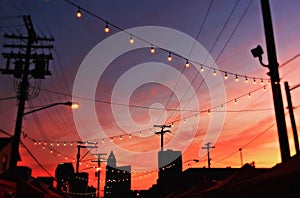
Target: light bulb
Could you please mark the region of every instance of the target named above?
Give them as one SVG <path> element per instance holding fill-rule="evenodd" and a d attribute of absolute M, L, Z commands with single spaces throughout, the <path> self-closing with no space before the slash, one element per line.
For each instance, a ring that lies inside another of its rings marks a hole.
<path fill-rule="evenodd" d="M 224 79 L 228 79 L 228 76 L 227 72 L 225 72 Z"/>
<path fill-rule="evenodd" d="M 248 95 L 249 99 L 251 97 L 251 93 L 249 93 Z"/>
<path fill-rule="evenodd" d="M 204 70 L 203 66 L 201 66 L 200 71 L 200 72 L 204 72 Z"/>
<path fill-rule="evenodd" d="M 187 69 L 190 65 L 188 60 L 186 60 L 185 68 L 186 67 Z"/>
<path fill-rule="evenodd" d="M 237 83 L 239 79 L 238 78 L 238 74 L 237 76 L 236 74 L 235 80 Z"/>
<path fill-rule="evenodd" d="M 253 78 L 253 84 L 256 84 L 256 80 L 257 79 Z"/>
<path fill-rule="evenodd" d="M 81 18 L 82 16 L 82 14 L 80 8 L 78 8 L 78 10 L 76 14 L 77 18 Z"/>
<path fill-rule="evenodd" d="M 110 32 L 110 30 L 108 26 L 108 23 L 106 21 L 106 25 L 104 30 L 106 33 Z"/>
<path fill-rule="evenodd" d="M 171 51 L 170 53 L 169 51 L 168 60 L 168 61 L 172 61 Z"/>
<path fill-rule="evenodd" d="M 150 50 L 151 54 L 155 53 L 155 50 L 153 46 L 151 46 Z"/>
<path fill-rule="evenodd" d="M 245 83 L 248 83 L 249 82 L 247 77 L 245 77 Z"/>
<path fill-rule="evenodd" d="M 214 68 L 213 75 L 214 76 L 218 75 L 217 74 L 215 69 Z"/>
<path fill-rule="evenodd" d="M 239 103 L 238 102 L 237 99 L 234 100 L 235 104 Z"/>
<path fill-rule="evenodd" d="M 263 86 L 264 82 L 263 79 L 261 79 L 261 83 Z"/>
<path fill-rule="evenodd" d="M 133 44 L 134 42 L 134 40 L 131 34 L 130 37 L 130 43 Z"/>

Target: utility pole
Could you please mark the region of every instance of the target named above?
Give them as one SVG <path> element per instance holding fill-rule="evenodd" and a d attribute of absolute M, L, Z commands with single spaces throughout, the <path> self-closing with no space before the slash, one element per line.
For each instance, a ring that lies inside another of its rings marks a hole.
<path fill-rule="evenodd" d="M 50 49 L 54 47 L 48 44 L 44 45 L 39 43 L 39 41 L 45 41 L 50 42 L 54 41 L 54 38 L 41 37 L 37 36 L 32 23 L 30 16 L 23 16 L 23 20 L 25 24 L 27 32 L 27 36 L 21 35 L 9 34 L 5 34 L 4 37 L 8 39 L 14 39 L 13 42 L 17 41 L 21 44 L 14 44 L 16 43 L 2 45 L 6 48 L 20 49 L 18 53 L 12 51 L 9 53 L 2 53 L 3 57 L 7 59 L 6 68 L 0 70 L 2 74 L 14 75 L 14 78 L 21 79 L 21 81 L 18 86 L 18 97 L 19 102 L 14 134 L 12 141 L 12 149 L 10 163 L 9 168 L 13 169 L 17 166 L 17 162 L 19 158 L 19 150 L 20 136 L 21 134 L 23 117 L 26 100 L 28 100 L 29 78 L 30 74 L 34 79 L 44 79 L 46 75 L 51 75 L 51 72 L 49 70 L 49 60 L 53 60 L 52 54 L 37 53 L 38 50 L 43 49 Z M 31 63 L 35 63 L 35 68 L 31 69 L 30 67 Z M 12 59 L 15 66 L 14 68 L 10 68 Z M 32 53 L 32 49 L 34 49 L 35 53 Z M 25 40 L 26 44 L 23 44 Z"/>
<path fill-rule="evenodd" d="M 98 145 L 97 147 L 95 142 L 84 142 L 78 141 L 77 144 L 77 153 L 76 168 L 76 173 L 79 173 L 79 169 L 80 157 L 80 149 L 83 148 L 98 148 Z M 94 146 L 91 146 L 92 145 Z"/>
<path fill-rule="evenodd" d="M 100 198 L 100 175 L 101 171 L 100 168 L 101 162 L 104 162 L 102 161 L 101 160 L 101 156 L 106 155 L 108 154 L 106 153 L 100 153 L 96 154 L 92 154 L 97 156 L 97 160 L 93 160 L 92 162 L 97 162 L 98 164 L 96 165 L 98 165 L 96 174 L 97 176 L 97 198 Z"/>
<path fill-rule="evenodd" d="M 201 147 L 201 149 L 206 149 L 207 150 L 208 162 L 208 168 L 211 168 L 211 164 L 210 151 L 211 148 L 215 148 L 215 146 L 210 146 L 211 142 L 209 142 L 205 144 L 206 146 L 205 147 Z"/>
<path fill-rule="evenodd" d="M 261 0 L 261 4 L 265 33 L 266 43 L 268 55 L 268 60 L 269 64 L 267 65 L 262 63 L 262 56 L 263 52 L 262 48 L 258 45 L 257 48 L 251 50 L 253 56 L 258 57 L 260 62 L 262 66 L 270 68 L 268 74 L 270 77 L 273 96 L 274 106 L 277 125 L 281 155 L 282 162 L 287 161 L 290 157 L 290 152 L 288 139 L 286 123 L 283 104 L 281 89 L 280 84 L 280 79 L 279 75 L 278 66 L 274 36 L 272 22 L 270 7 L 268 0 Z"/>
<path fill-rule="evenodd" d="M 163 147 L 164 143 L 163 142 L 163 138 L 164 134 L 168 132 L 171 133 L 171 131 L 169 130 L 164 130 L 165 128 L 169 128 L 172 126 L 170 125 L 154 125 L 154 127 L 162 128 L 161 129 L 161 131 L 157 132 L 154 133 L 161 136 L 161 151 L 163 151 Z"/>
<path fill-rule="evenodd" d="M 294 115 L 293 107 L 291 97 L 290 91 L 291 91 L 296 88 L 300 86 L 300 84 L 299 84 L 295 86 L 290 88 L 288 82 L 284 82 L 286 94 L 288 105 L 288 106 L 290 117 L 291 124 L 294 138 L 295 149 L 297 154 L 300 152 L 299 149 L 299 143 L 297 129 L 295 120 Z"/>
<path fill-rule="evenodd" d="M 241 166 L 243 166 L 243 161 L 242 152 L 242 148 L 239 148 L 240 156 Z"/>

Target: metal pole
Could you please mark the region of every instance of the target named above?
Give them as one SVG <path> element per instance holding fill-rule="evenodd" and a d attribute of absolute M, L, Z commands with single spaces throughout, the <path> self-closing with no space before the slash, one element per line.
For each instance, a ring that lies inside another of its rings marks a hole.
<path fill-rule="evenodd" d="M 284 82 L 286 94 L 288 105 L 288 106 L 290 117 L 291 124 L 294 138 L 294 141 L 296 153 L 299 153 L 299 143 L 297 131 L 296 123 L 295 121 L 293 107 L 291 98 L 290 89 L 288 83 L 289 82 Z"/>
<path fill-rule="evenodd" d="M 270 71 L 269 73 L 271 81 L 272 90 L 276 117 L 278 131 L 281 156 L 282 162 L 284 162 L 290 158 L 290 152 L 288 139 L 284 111 L 282 96 L 280 85 L 280 80 L 279 76 L 277 58 L 276 54 L 274 37 L 273 30 L 271 15 L 269 1 L 267 0 L 261 0 L 261 4 L 264 24 L 266 42 L 268 55 L 268 60 L 269 64 L 268 66 Z"/>

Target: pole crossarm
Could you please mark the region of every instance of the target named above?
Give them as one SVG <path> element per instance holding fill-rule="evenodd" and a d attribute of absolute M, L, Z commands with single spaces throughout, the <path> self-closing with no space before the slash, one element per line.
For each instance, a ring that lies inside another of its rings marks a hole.
<path fill-rule="evenodd" d="M 208 168 L 212 167 L 211 166 L 210 151 L 210 149 L 215 148 L 215 146 L 210 146 L 211 142 L 209 142 L 205 144 L 205 147 L 201 147 L 201 149 L 206 149 L 207 150 L 208 162 Z"/>
<path fill-rule="evenodd" d="M 157 132 L 154 133 L 161 136 L 161 151 L 163 151 L 163 145 L 164 145 L 163 141 L 163 137 L 165 133 L 171 133 L 171 131 L 169 130 L 164 130 L 165 128 L 169 128 L 172 126 L 170 125 L 154 125 L 154 127 L 161 128 L 161 131 Z"/>

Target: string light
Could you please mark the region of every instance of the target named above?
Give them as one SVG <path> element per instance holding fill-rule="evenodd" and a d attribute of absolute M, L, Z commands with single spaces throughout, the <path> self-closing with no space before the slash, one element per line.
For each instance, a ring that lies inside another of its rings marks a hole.
<path fill-rule="evenodd" d="M 134 44 L 133 36 L 144 42 L 148 44 L 152 44 L 150 42 L 142 38 L 139 38 L 125 31 L 126 30 L 116 25 L 109 22 L 105 19 L 98 16 L 90 11 L 89 11 L 85 9 L 80 8 L 80 6 L 68 0 L 69 1 L 65 1 L 73 6 L 78 8 L 77 15 L 78 18 L 82 17 L 82 15 L 81 11 L 85 11 L 85 12 L 93 17 L 94 17 L 106 23 L 106 25 L 107 27 L 109 23 L 110 24 L 114 27 L 121 31 L 123 31 L 128 34 L 130 34 L 130 43 Z M 168 51 L 171 53 L 172 53 L 180 58 L 184 59 L 188 59 L 187 58 L 176 54 L 171 51 L 164 49 L 160 47 L 163 51 Z M 200 63 L 195 62 L 190 60 L 189 62 L 194 62 L 194 64 L 202 65 L 201 66 L 201 72 L 205 71 L 204 70 L 203 65 Z M 227 72 L 240 77 L 246 75 L 233 74 L 235 73 Z M 154 48 L 151 47 L 151 53 L 155 51 Z M 215 70 L 224 73 L 226 72 L 218 69 Z M 211 69 L 213 69 L 213 68 L 209 66 L 204 66 Z M 247 78 L 255 78 L 253 77 L 247 76 L 249 77 Z M 269 79 L 264 79 L 267 80 L 269 81 Z M 107 29 L 108 31 L 109 29 L 109 28 Z M 106 31 L 106 27 L 105 30 Z"/>
<path fill-rule="evenodd" d="M 133 44 L 134 44 L 134 40 L 131 34 L 130 37 L 130 43 Z"/>
<path fill-rule="evenodd" d="M 170 53 L 169 51 L 168 60 L 168 61 L 172 61 L 171 51 Z"/>
<path fill-rule="evenodd" d="M 227 72 L 225 72 L 224 79 L 228 79 L 228 76 Z"/>
<path fill-rule="evenodd" d="M 239 103 L 238 102 L 237 99 L 234 100 L 235 104 Z"/>
<path fill-rule="evenodd" d="M 150 51 L 151 54 L 154 54 L 155 52 L 155 50 L 153 46 L 151 46 Z"/>
<path fill-rule="evenodd" d="M 47 142 L 39 140 L 34 139 L 27 135 L 26 133 L 22 132 L 24 135 L 24 137 L 29 138 L 34 144 L 35 145 L 47 145 Z M 60 144 L 67 145 L 70 143 L 71 146 L 72 144 L 72 142 L 78 142 L 76 141 L 52 141 L 48 142 L 51 146 L 55 145 L 59 146 Z M 223 108 L 225 104 L 231 102 L 232 100 L 227 101 L 227 102 L 220 104 L 219 105 L 203 111 L 199 111 L 199 113 L 198 114 L 208 112 L 206 113 L 210 114 L 214 108 Z M 90 140 L 94 142 L 97 144 L 97 141 L 102 141 L 103 144 L 106 139 L 112 141 L 115 139 L 113 138 L 120 138 L 120 135 L 115 135 L 117 136 L 113 136 L 105 138 L 101 138 L 97 140 L 96 139 Z M 181 120 L 185 122 L 188 121 L 185 119 L 196 116 L 197 114 L 193 114 L 187 117 L 182 118 L 178 120 L 172 121 L 172 127 L 174 126 L 174 122 L 178 122 Z M 241 96 L 235 98 L 233 101 L 237 102 L 237 98 L 239 98 L 249 95 L 247 96 L 251 97 L 251 92 L 248 92 L 248 93 Z M 139 133 L 141 136 L 142 131 L 138 131 L 136 132 L 132 132 L 126 135 L 124 135 L 127 136 L 130 138 L 132 137 L 132 133 L 133 134 Z M 262 87 L 255 89 L 253 92 L 257 91 L 263 88 L 265 91 L 266 87 L 267 86 L 262 86 Z M 124 136 L 122 134 L 122 139 Z M 89 140 L 85 140 L 88 141 L 90 141 Z M 151 127 L 150 130 L 151 132 Z M 148 128 L 147 130 L 149 130 Z"/>
<path fill-rule="evenodd" d="M 256 84 L 256 80 L 257 79 L 253 78 L 253 84 Z"/>
<path fill-rule="evenodd" d="M 201 64 L 200 72 L 204 72 L 204 68 Z"/>
<path fill-rule="evenodd" d="M 123 139 L 122 135 L 118 138 L 121 140 Z"/>
<path fill-rule="evenodd" d="M 251 93 L 249 91 L 248 97 L 251 98 Z"/>
<path fill-rule="evenodd" d="M 218 75 L 217 74 L 215 69 L 214 68 L 213 75 L 214 76 Z"/>
<path fill-rule="evenodd" d="M 261 79 L 261 83 L 263 86 L 264 82 L 263 79 Z"/>
<path fill-rule="evenodd" d="M 245 83 L 248 83 L 249 82 L 247 76 L 245 76 Z"/>
<path fill-rule="evenodd" d="M 77 18 L 81 18 L 82 17 L 82 13 L 80 7 L 78 7 L 78 9 L 76 13 Z"/>
<path fill-rule="evenodd" d="M 264 91 L 266 91 L 266 86 L 264 86 Z"/>
<path fill-rule="evenodd" d="M 108 22 L 106 22 L 106 25 L 104 30 L 106 33 L 110 32 L 110 30 L 108 26 Z"/>
<path fill-rule="evenodd" d="M 235 75 L 235 81 L 238 82 L 239 78 L 238 80 L 238 75 Z"/>
<path fill-rule="evenodd" d="M 190 65 L 188 59 L 186 59 L 186 63 L 185 66 L 187 69 Z"/>

